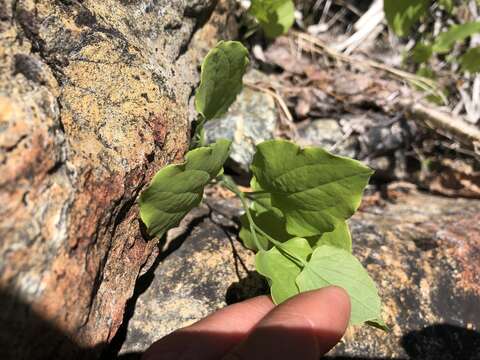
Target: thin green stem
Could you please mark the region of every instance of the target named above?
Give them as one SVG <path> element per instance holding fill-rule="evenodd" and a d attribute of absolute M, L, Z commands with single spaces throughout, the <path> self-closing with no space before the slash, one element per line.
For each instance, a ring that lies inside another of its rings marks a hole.
<path fill-rule="evenodd" d="M 258 228 L 254 222 L 248 205 L 246 199 L 245 195 L 237 186 L 228 176 L 222 175 L 221 177 L 221 181 L 223 185 L 236 194 L 239 198 L 245 211 L 248 220 L 250 225 L 250 229 L 255 246 L 260 250 L 266 250 L 262 245 L 258 239 L 256 232 L 256 227 Z"/>
<path fill-rule="evenodd" d="M 288 258 L 298 266 L 302 269 L 307 265 L 306 261 L 300 258 L 285 248 L 284 244 L 278 241 L 273 238 L 259 227 L 254 221 L 250 211 L 246 198 L 247 193 L 242 192 L 234 182 L 226 175 L 221 175 L 221 181 L 224 186 L 236 194 L 239 198 L 245 211 L 250 226 L 250 230 L 255 246 L 260 250 L 267 250 L 261 244 L 257 236 L 257 232 L 269 240 L 282 254 Z"/>
<path fill-rule="evenodd" d="M 287 248 L 285 248 L 284 244 L 276 240 L 269 235 L 254 223 L 253 224 L 255 228 L 261 235 L 265 237 L 275 246 L 276 246 L 279 251 L 293 262 L 302 269 L 307 265 L 307 262 L 302 259 L 298 257 L 294 254 L 290 252 Z"/>
<path fill-rule="evenodd" d="M 244 207 L 246 214 L 248 220 L 250 225 L 250 229 L 255 246 L 260 250 L 267 250 L 262 245 L 258 239 L 256 232 L 256 229 L 258 229 L 258 227 L 254 222 L 249 208 L 244 197 L 240 197 L 240 198 L 242 202 L 242 206 Z"/>
<path fill-rule="evenodd" d="M 205 135 L 204 126 L 206 122 L 206 118 L 202 117 L 204 116 L 200 114 L 199 115 L 200 120 L 197 120 L 194 133 L 192 139 L 193 139 L 192 144 L 190 148 L 193 149 L 200 146 L 204 146 L 205 144 Z"/>
<path fill-rule="evenodd" d="M 262 190 L 261 191 L 257 191 L 245 193 L 247 195 L 254 197 L 258 196 L 267 195 L 269 194 L 269 192 Z"/>

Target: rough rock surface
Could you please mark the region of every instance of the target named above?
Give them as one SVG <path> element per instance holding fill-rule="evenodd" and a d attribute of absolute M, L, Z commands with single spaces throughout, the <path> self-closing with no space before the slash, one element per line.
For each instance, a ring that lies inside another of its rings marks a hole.
<path fill-rule="evenodd" d="M 122 321 L 126 301 L 132 294 L 136 279 L 150 264 L 157 242 L 142 235 L 135 199 L 141 189 L 161 166 L 182 158 L 188 142 L 188 101 L 197 77 L 198 53 L 190 47 L 192 39 L 207 44 L 218 35 L 218 29 L 226 30 L 226 13 L 216 15 L 214 23 L 195 33 L 208 20 L 217 0 L 104 1 L 28 0 L 0 0 L 0 321 L 0 359 L 75 358 L 90 353 L 97 355 L 103 344 L 111 340 Z"/>
<path fill-rule="evenodd" d="M 137 300 L 134 317 L 130 318 L 128 331 L 121 353 L 140 352 L 156 339 L 209 314 L 213 310 L 225 306 L 228 287 L 239 279 L 248 276 L 247 272 L 253 268 L 253 259 L 248 251 L 238 244 L 235 237 L 235 223 L 219 214 L 211 211 L 207 207 L 203 206 L 192 211 L 182 222 L 183 227 L 166 248 L 169 255 L 156 267 L 154 280 L 146 291 Z M 228 206 L 228 203 L 218 204 L 214 206 L 225 214 L 239 214 L 238 208 Z M 256 283 L 253 289 L 257 289 Z"/>
<path fill-rule="evenodd" d="M 480 201 L 448 199 L 415 192 L 407 193 L 396 191 L 397 202 L 387 202 L 373 197 L 351 221 L 355 252 L 378 284 L 384 304 L 384 318 L 392 330 L 389 334 L 367 327 L 350 329 L 340 344 L 328 356 L 332 358 L 379 359 L 479 359 L 480 341 L 479 325 L 480 321 L 480 261 Z M 147 290 L 139 297 L 134 314 L 129 324 L 127 339 L 122 350 L 124 358 L 134 358 L 154 341 L 175 329 L 186 326 L 225 305 L 265 291 L 264 283 L 252 271 L 252 253 L 244 249 L 234 237 L 235 230 L 230 221 L 204 210 L 195 216 L 189 232 L 177 239 L 176 250 L 157 267 L 153 281 Z M 213 201 L 222 213 L 237 214 L 239 210 L 225 205 L 225 201 Z M 241 259 L 247 270 L 242 269 Z"/>
<path fill-rule="evenodd" d="M 229 166 L 240 173 L 247 172 L 255 152 L 255 145 L 267 140 L 274 138 L 277 127 L 277 123 L 278 113 L 276 107 L 274 98 L 270 95 L 264 92 L 258 90 L 254 90 L 248 87 L 244 87 L 244 89 L 226 114 L 219 118 L 210 121 L 206 123 L 205 130 L 206 138 L 209 143 L 214 142 L 219 139 L 224 138 L 232 140 L 232 147 Z M 246 79 L 254 78 L 258 72 L 253 71 L 246 75 Z"/>
<path fill-rule="evenodd" d="M 356 154 L 355 148 L 351 142 L 349 143 L 345 140 L 345 136 L 339 123 L 336 119 L 330 119 L 320 119 L 314 120 L 305 126 L 298 129 L 299 136 L 298 143 L 302 146 L 316 146 L 324 148 L 331 151 L 336 154 L 344 156 L 354 157 Z"/>

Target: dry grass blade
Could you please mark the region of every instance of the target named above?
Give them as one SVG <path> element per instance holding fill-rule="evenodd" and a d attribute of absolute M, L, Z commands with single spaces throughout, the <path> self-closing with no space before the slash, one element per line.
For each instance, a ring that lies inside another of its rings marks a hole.
<path fill-rule="evenodd" d="M 353 27 L 356 32 L 348 38 L 340 43 L 335 45 L 335 50 L 349 54 L 352 52 L 370 37 L 375 38 L 381 32 L 383 27 L 382 24 L 385 19 L 383 8 L 383 0 L 375 0 L 372 4 L 367 12 L 360 17 Z"/>
<path fill-rule="evenodd" d="M 302 50 L 315 52 L 322 55 L 327 55 L 336 60 L 348 63 L 352 66 L 359 67 L 368 67 L 383 71 L 394 76 L 398 79 L 404 80 L 430 94 L 441 99 L 445 105 L 449 102 L 435 81 L 424 77 L 409 73 L 375 61 L 367 59 L 362 59 L 344 54 L 337 51 L 328 46 L 314 36 L 296 31 L 292 31 L 298 40 L 298 45 Z"/>

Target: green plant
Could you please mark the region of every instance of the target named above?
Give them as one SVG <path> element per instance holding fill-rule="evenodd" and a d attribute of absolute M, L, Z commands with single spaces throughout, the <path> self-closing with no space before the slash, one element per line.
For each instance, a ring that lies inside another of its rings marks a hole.
<path fill-rule="evenodd" d="M 389 25 L 394 32 L 399 36 L 407 36 L 410 32 L 413 26 L 425 13 L 431 0 L 384 0 L 384 11 Z"/>
<path fill-rule="evenodd" d="M 268 38 L 274 38 L 287 32 L 293 24 L 295 20 L 294 14 L 295 12 L 295 7 L 292 0 L 252 0 L 250 10 L 249 8 L 249 13 L 255 17 Z"/>
<path fill-rule="evenodd" d="M 457 22 L 455 15 L 458 7 L 454 0 L 384 0 L 384 10 L 389 26 L 395 34 L 401 37 L 409 36 L 421 18 L 425 24 L 433 6 L 445 12 L 445 17 L 451 22 Z M 415 63 L 420 65 L 421 70 L 433 56 L 443 56 L 451 53 L 455 45 L 461 43 L 465 43 L 468 38 L 475 34 L 480 33 L 480 22 L 476 21 L 462 23 L 458 23 L 451 25 L 434 38 L 432 30 L 427 30 L 421 33 L 417 33 L 415 37 L 415 45 L 412 50 L 409 57 Z M 474 73 L 479 71 L 480 67 L 477 55 L 480 51 L 479 47 L 463 48 L 457 56 L 447 59 L 451 62 L 461 64 L 461 71 Z"/>
<path fill-rule="evenodd" d="M 246 246 L 256 252 L 256 270 L 265 277 L 270 285 L 273 302 L 278 304 L 301 292 L 332 285 L 341 286 L 350 294 L 352 306 L 351 324 L 365 323 L 384 329 L 385 325 L 381 319 L 381 304 L 375 284 L 361 264 L 352 254 L 351 237 L 346 220 L 353 215 L 360 204 L 362 193 L 373 171 L 355 160 L 334 155 L 320 148 L 302 148 L 286 140 L 272 140 L 259 144 L 251 166 L 252 173 L 251 192 L 242 192 L 230 177 L 223 174 L 222 167 L 229 154 L 230 141 L 220 140 L 211 145 L 203 146 L 203 126 L 205 122 L 225 112 L 242 88 L 242 78 L 248 63 L 248 53 L 239 42 L 221 42 L 207 55 L 202 66 L 201 83 L 197 91 L 195 104 L 200 118 L 196 127 L 197 141 L 196 147 L 187 153 L 183 164 L 166 166 L 157 173 L 149 186 L 140 196 L 140 214 L 151 235 L 163 236 L 167 230 L 177 225 L 184 216 L 201 201 L 205 185 L 212 181 L 217 181 L 237 195 L 245 209 L 240 237 Z"/>

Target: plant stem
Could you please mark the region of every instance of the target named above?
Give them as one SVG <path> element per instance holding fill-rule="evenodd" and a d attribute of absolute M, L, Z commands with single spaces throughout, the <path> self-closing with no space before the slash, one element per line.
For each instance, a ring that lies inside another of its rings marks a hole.
<path fill-rule="evenodd" d="M 277 247 L 277 249 L 298 266 L 302 269 L 307 265 L 307 262 L 293 254 L 287 249 L 285 248 L 284 244 L 274 239 L 254 223 L 253 224 L 254 226 L 259 233 L 260 233 L 270 241 L 273 245 Z"/>
<path fill-rule="evenodd" d="M 252 197 L 260 196 L 264 195 L 262 196 L 267 196 L 269 193 L 267 191 L 261 190 L 262 191 L 258 191 L 248 192 L 244 194 Z"/>
<path fill-rule="evenodd" d="M 196 124 L 194 133 L 192 138 L 193 140 L 190 149 L 193 149 L 198 147 L 205 146 L 205 139 L 204 124 L 206 123 L 206 119 L 202 116 L 204 115 L 199 114 L 200 119 L 196 121 Z"/>
<path fill-rule="evenodd" d="M 250 209 L 247 203 L 246 198 L 247 193 L 242 192 L 238 187 L 232 180 L 231 178 L 223 174 L 220 178 L 223 185 L 230 190 L 236 194 L 239 198 L 245 211 L 248 220 L 250 225 L 250 230 L 255 245 L 259 251 L 262 250 L 268 250 L 263 247 L 258 239 L 257 235 L 257 231 L 263 236 L 269 240 L 279 251 L 293 262 L 302 269 L 307 265 L 306 261 L 300 258 L 285 248 L 284 244 L 276 240 L 269 235 L 264 231 L 255 223 L 251 214 Z"/>
<path fill-rule="evenodd" d="M 256 228 L 258 228 L 254 222 L 248 205 L 246 199 L 245 195 L 237 186 L 231 179 L 231 178 L 225 175 L 222 175 L 221 178 L 223 185 L 236 194 L 239 198 L 245 211 L 248 220 L 250 225 L 250 230 L 254 243 L 258 250 L 266 250 L 262 245 L 258 239 L 256 232 Z"/>

